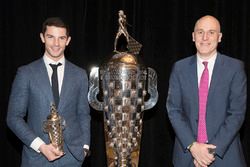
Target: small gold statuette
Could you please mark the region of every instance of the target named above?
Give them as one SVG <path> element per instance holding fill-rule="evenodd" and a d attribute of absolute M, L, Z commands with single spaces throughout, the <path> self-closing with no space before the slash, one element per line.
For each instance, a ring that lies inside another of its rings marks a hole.
<path fill-rule="evenodd" d="M 47 117 L 47 118 L 46 122 L 45 120 L 43 126 L 45 134 L 46 133 L 48 133 L 50 142 L 51 142 L 54 147 L 55 147 L 60 151 L 64 152 L 63 145 L 63 135 L 62 131 L 64 130 L 65 126 L 65 121 L 58 113 L 56 109 L 56 108 L 55 104 L 51 104 L 50 109 L 50 113 Z"/>

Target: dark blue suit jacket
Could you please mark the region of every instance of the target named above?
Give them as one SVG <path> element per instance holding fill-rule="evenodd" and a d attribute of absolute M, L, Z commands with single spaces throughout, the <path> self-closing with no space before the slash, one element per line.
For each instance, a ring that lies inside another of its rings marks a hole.
<path fill-rule="evenodd" d="M 207 124 L 208 142 L 217 146 L 216 151 L 217 154 L 216 159 L 211 166 L 224 167 L 245 167 L 246 165 L 240 139 L 239 131 L 244 121 L 246 108 L 247 86 L 243 63 L 240 61 L 218 53 L 215 63 L 209 90 L 207 105 L 206 120 Z M 169 89 L 167 101 L 167 109 L 169 118 L 176 135 L 173 156 L 173 163 L 175 167 L 189 167 L 194 166 L 192 156 L 186 149 L 188 145 L 197 139 L 198 113 L 198 107 L 199 109 L 198 93 L 197 62 L 196 55 L 195 55 L 179 61 L 174 64 L 170 78 Z"/>
<path fill-rule="evenodd" d="M 75 166 L 80 166 L 84 159 L 83 145 L 90 145 L 90 124 L 89 105 L 87 99 L 88 83 L 88 79 L 85 71 L 66 60 L 65 61 L 65 66 L 63 82 L 61 90 L 60 99 L 58 106 L 58 113 L 66 120 L 66 126 L 63 132 L 65 145 L 64 147 L 66 154 L 62 158 L 50 163 L 43 155 L 42 155 L 33 150 L 30 146 L 31 142 L 38 136 L 48 144 L 49 143 L 48 134 L 44 133 L 43 128 L 43 121 L 45 121 L 50 112 L 50 105 L 53 100 L 52 91 L 46 67 L 42 58 L 19 68 L 17 74 L 13 83 L 9 103 L 7 118 L 7 123 L 9 127 L 24 144 L 22 159 L 22 166 L 34 166 L 38 167 L 43 166 L 49 166 L 53 164 L 57 166 L 62 166 L 68 162 L 75 162 Z M 27 117 L 27 121 L 23 120 L 26 115 Z"/>

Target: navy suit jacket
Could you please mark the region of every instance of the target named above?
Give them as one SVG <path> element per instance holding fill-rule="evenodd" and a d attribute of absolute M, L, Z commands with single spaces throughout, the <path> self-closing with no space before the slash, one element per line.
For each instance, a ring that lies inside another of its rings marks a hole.
<path fill-rule="evenodd" d="M 33 150 L 30 145 L 35 138 L 39 137 L 48 144 L 49 142 L 48 134 L 43 132 L 43 121 L 45 121 L 50 112 L 50 106 L 53 101 L 53 95 L 46 67 L 42 58 L 41 58 L 27 65 L 20 67 L 17 72 L 15 79 L 13 83 L 9 102 L 7 118 L 7 123 L 9 127 L 24 144 L 22 159 L 22 166 L 49 166 L 53 164 L 59 164 L 56 166 L 61 166 L 59 162 L 63 164 L 70 161 L 75 163 L 80 166 L 84 159 L 83 145 L 90 145 L 90 123 L 89 106 L 87 98 L 88 84 L 88 79 L 85 71 L 66 60 L 65 61 L 65 66 L 64 75 L 58 107 L 58 113 L 66 120 L 66 126 L 63 132 L 64 140 L 64 147 L 66 154 L 61 158 L 53 162 L 50 162 L 42 155 Z"/>
<path fill-rule="evenodd" d="M 210 84 L 207 103 L 206 118 L 207 126 L 208 142 L 217 146 L 216 151 L 216 159 L 211 166 L 224 167 L 245 167 L 246 165 L 240 139 L 239 131 L 244 121 L 245 116 L 247 91 L 246 77 L 243 63 L 240 61 L 218 53 L 216 59 Z M 168 115 L 176 135 L 173 154 L 173 164 L 177 167 L 189 167 L 194 166 L 192 156 L 186 149 L 188 145 L 195 141 L 197 137 L 199 104 L 198 95 L 197 59 L 196 55 L 186 58 L 175 63 L 170 77 L 168 97 L 166 106 L 167 106 Z"/>

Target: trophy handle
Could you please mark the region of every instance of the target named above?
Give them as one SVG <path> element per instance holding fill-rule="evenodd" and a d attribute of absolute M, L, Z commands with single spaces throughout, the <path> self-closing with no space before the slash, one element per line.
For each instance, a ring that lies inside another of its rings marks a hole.
<path fill-rule="evenodd" d="M 148 67 L 147 69 L 148 73 L 148 92 L 150 96 L 150 98 L 144 103 L 145 107 L 145 110 L 152 109 L 150 108 L 154 107 L 157 102 L 158 98 L 157 83 L 157 74 L 155 70 L 151 68 Z"/>
<path fill-rule="evenodd" d="M 88 100 L 91 106 L 92 107 L 96 110 L 102 111 L 103 109 L 104 104 L 97 99 L 97 95 L 98 95 L 100 90 L 99 89 L 99 68 L 97 67 L 93 67 L 91 70 L 89 80 L 89 85 Z"/>

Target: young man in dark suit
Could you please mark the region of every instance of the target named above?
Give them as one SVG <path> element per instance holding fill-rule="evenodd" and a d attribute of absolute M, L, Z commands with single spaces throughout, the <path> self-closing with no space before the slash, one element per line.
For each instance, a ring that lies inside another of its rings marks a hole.
<path fill-rule="evenodd" d="M 71 63 L 65 58 L 64 51 L 71 39 L 68 26 L 58 17 L 47 18 L 43 24 L 42 31 L 40 35 L 41 39 L 45 46 L 45 51 L 43 57 L 27 65 L 22 66 L 18 70 L 13 84 L 9 102 L 7 118 L 7 123 L 9 127 L 24 144 L 22 154 L 22 162 L 21 166 L 26 167 L 58 167 L 81 166 L 85 157 L 90 144 L 90 112 L 87 98 L 88 84 L 88 78 L 85 70 Z M 63 129 L 64 152 L 59 150 L 51 144 L 47 133 L 44 132 L 43 124 L 50 112 L 50 107 L 51 103 L 56 103 L 58 114 L 65 120 L 66 124 L 64 131 Z M 53 71 L 50 64 L 60 64 L 57 68 L 58 95 L 53 94 L 52 87 L 52 75 Z"/>

